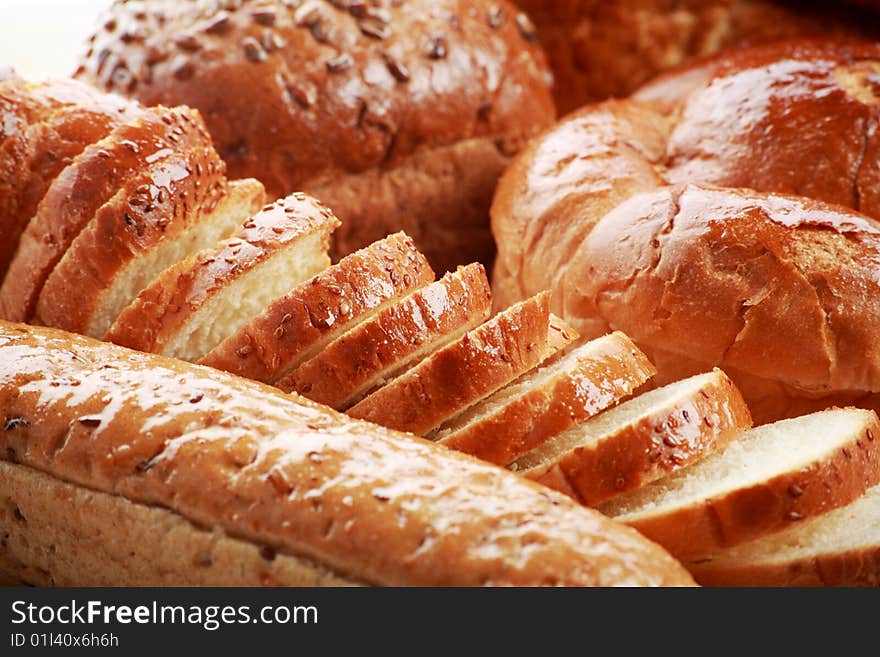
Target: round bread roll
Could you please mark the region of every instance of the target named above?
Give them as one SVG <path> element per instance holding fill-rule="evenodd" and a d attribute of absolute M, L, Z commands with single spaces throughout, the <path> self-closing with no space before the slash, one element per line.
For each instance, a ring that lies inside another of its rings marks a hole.
<path fill-rule="evenodd" d="M 751 0 L 581 0 L 515 0 L 533 19 L 556 78 L 554 94 L 560 112 L 566 113 L 590 101 L 626 96 L 658 73 L 736 45 L 757 44 L 783 38 L 832 35 L 880 37 L 880 20 L 855 8 L 847 8 L 826 0 L 805 1 Z M 865 0 L 862 4 L 877 4 L 876 0 Z"/>
<path fill-rule="evenodd" d="M 256 177 L 264 183 L 271 197 L 304 189 L 331 205 L 344 223 L 335 236 L 334 255 L 342 256 L 400 229 L 407 231 L 441 273 L 457 264 L 491 259 L 493 248 L 487 213 L 497 179 L 513 154 L 538 130 L 553 122 L 554 109 L 549 87 L 552 79 L 529 19 L 505 2 L 482 0 L 338 0 L 278 0 L 201 2 L 147 1 L 115 3 L 100 26 L 76 75 L 101 87 L 127 94 L 149 104 L 185 104 L 200 110 L 232 177 Z"/>
<path fill-rule="evenodd" d="M 877 408 L 880 385 L 880 187 L 880 44 L 821 40 L 785 42 L 735 51 L 659 78 L 630 99 L 599 104 L 577 112 L 528 147 L 501 181 L 493 208 L 493 228 L 500 247 L 495 274 L 496 300 L 501 307 L 542 289 L 554 289 L 553 311 L 565 317 L 586 340 L 616 329 L 628 333 L 658 366 L 660 384 L 717 366 L 724 368 L 741 388 L 759 424 L 844 403 Z"/>

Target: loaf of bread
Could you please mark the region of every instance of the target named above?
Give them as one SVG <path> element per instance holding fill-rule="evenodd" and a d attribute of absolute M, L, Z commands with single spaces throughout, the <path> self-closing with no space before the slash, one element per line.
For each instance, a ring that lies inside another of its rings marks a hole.
<path fill-rule="evenodd" d="M 0 568 L 13 577 L 37 583 L 142 585 L 159 583 L 248 584 L 535 585 L 691 584 L 691 579 L 680 565 L 644 538 L 565 498 L 495 467 L 420 440 L 347 418 L 324 407 L 218 371 L 129 350 L 58 331 L 0 322 L 1 497 L 6 536 L 0 545 Z M 104 538 L 91 540 L 98 528 Z"/>
<path fill-rule="evenodd" d="M 758 423 L 824 409 L 833 404 L 876 406 L 875 394 L 880 391 L 876 329 L 880 301 L 876 265 L 880 241 L 880 190 L 878 103 L 873 78 L 880 69 L 880 45 L 860 42 L 797 41 L 734 51 L 657 80 L 629 100 L 605 102 L 574 114 L 531 145 L 514 163 L 499 186 L 493 209 L 493 226 L 500 250 L 493 283 L 500 307 L 548 288 L 554 291 L 553 308 L 589 339 L 617 329 L 628 333 L 658 367 L 658 383 L 666 383 L 718 366 L 724 368 L 742 390 Z"/>
<path fill-rule="evenodd" d="M 514 0 L 531 17 L 555 76 L 554 94 L 560 113 L 567 113 L 591 101 L 627 96 L 640 85 L 666 70 L 738 45 L 755 44 L 793 37 L 824 36 L 877 38 L 880 34 L 880 20 L 871 14 L 822 0 L 614 0 Z"/>
<path fill-rule="evenodd" d="M 531 136 L 554 120 L 554 108 L 549 89 L 550 75 L 528 20 L 504 0 L 411 0 L 407 2 L 325 2 L 183 3 L 172 0 L 152 0 L 135 4 L 117 1 L 101 22 L 76 75 L 103 88 L 132 96 L 147 104 L 188 105 L 201 110 L 233 177 L 254 177 L 263 181 L 273 198 L 303 189 L 326 202 L 344 222 L 336 236 L 335 255 L 343 256 L 397 230 L 406 230 L 440 272 L 477 260 L 488 261 L 494 249 L 488 227 L 488 210 L 495 184 L 510 156 Z"/>

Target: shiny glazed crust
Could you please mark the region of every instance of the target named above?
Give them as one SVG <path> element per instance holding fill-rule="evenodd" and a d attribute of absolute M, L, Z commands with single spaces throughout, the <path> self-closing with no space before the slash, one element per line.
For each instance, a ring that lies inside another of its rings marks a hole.
<path fill-rule="evenodd" d="M 423 435 L 439 427 L 443 422 L 506 385 L 548 357 L 549 295 L 542 293 L 505 311 L 434 354 L 348 410 L 348 415 L 398 430 Z"/>
<path fill-rule="evenodd" d="M 172 240 L 200 217 L 202 213 L 211 211 L 226 191 L 225 167 L 214 150 L 198 114 L 187 108 L 177 108 L 184 119 L 178 127 L 179 149 L 174 155 L 150 167 L 134 178 L 103 206 L 76 238 L 48 278 L 38 299 L 35 316 L 40 323 L 100 338 L 107 332 L 114 317 L 103 326 L 97 320 L 104 293 L 111 288 L 114 278 L 140 257 L 148 253 L 161 242 Z M 78 294 L 70 295 L 70 289 L 78 290 Z"/>
<path fill-rule="evenodd" d="M 175 339 L 191 317 L 225 287 L 234 284 L 236 279 L 272 257 L 284 253 L 284 248 L 311 235 L 321 235 L 322 254 L 326 254 L 330 235 L 340 222 L 327 207 L 315 200 L 300 193 L 260 208 L 255 208 L 238 233 L 212 248 L 196 253 L 166 270 L 119 316 L 104 339 L 119 345 L 142 351 L 177 355 L 163 350 L 170 340 Z M 325 256 L 320 260 L 323 267 L 329 266 L 329 258 Z"/>
<path fill-rule="evenodd" d="M 556 459 L 525 471 L 523 475 L 569 495 L 586 505 L 593 506 L 645 485 L 717 451 L 752 425 L 750 413 L 741 395 L 727 376 L 721 370 L 715 370 L 715 375 L 690 395 L 671 400 L 662 407 L 604 435 L 602 440 L 570 449 Z"/>
<path fill-rule="evenodd" d="M 397 304 L 390 306 L 329 345 L 319 355 L 305 363 L 275 385 L 283 390 L 297 392 L 317 402 L 342 410 L 351 405 L 350 400 L 383 380 L 383 375 L 398 368 L 422 349 L 431 349 L 448 336 L 474 328 L 488 319 L 491 311 L 491 292 L 483 265 L 474 264 L 447 275 L 439 281 L 417 291 Z"/>
<path fill-rule="evenodd" d="M 843 394 L 855 399 L 880 390 L 880 356 L 872 339 L 878 307 L 874 259 L 878 248 L 879 189 L 880 101 L 869 81 L 880 68 L 880 46 L 868 42 L 791 41 L 731 52 L 655 81 L 630 100 L 610 101 L 575 114 L 529 146 L 501 181 L 493 209 L 493 230 L 500 246 L 494 282 L 500 306 L 548 287 L 554 291 L 554 309 L 588 339 L 617 329 L 628 333 L 649 356 L 656 350 L 699 363 L 701 371 L 713 366 L 727 367 L 749 402 L 760 410 L 759 423 L 784 417 L 792 395 L 772 392 L 772 385 L 751 385 L 756 378 L 832 403 Z M 660 363 L 659 378 L 671 380 Z"/>
<path fill-rule="evenodd" d="M 117 126 L 103 139 L 86 147 L 58 176 L 47 190 L 21 238 L 7 276 L 0 288 L 0 309 L 4 318 L 13 321 L 30 321 L 37 299 L 47 278 L 73 241 L 101 207 L 110 200 L 130 180 L 138 177 L 142 171 L 173 153 L 177 139 L 174 131 L 183 120 L 181 113 L 169 108 L 146 108 L 133 121 Z"/>
<path fill-rule="evenodd" d="M 399 585 L 565 584 L 569 585 L 656 584 L 686 585 L 692 581 L 683 568 L 651 543 L 574 502 L 492 466 L 414 438 L 350 419 L 323 407 L 217 371 L 136 352 L 57 331 L 1 323 L 0 336 L 0 414 L 6 419 L 0 442 L 4 459 L 35 469 L 72 484 L 168 510 L 204 527 L 217 527 L 236 538 L 273 549 L 278 553 L 315 561 L 336 572 L 368 583 Z"/>
<path fill-rule="evenodd" d="M 334 266 L 314 277 L 271 305 L 261 314 L 203 358 L 201 363 L 257 381 L 273 382 L 289 371 L 300 355 L 320 340 L 341 331 L 341 327 L 350 326 L 365 314 L 432 281 L 435 273 L 407 235 L 395 234 L 345 258 Z"/>
<path fill-rule="evenodd" d="M 87 146 L 103 138 L 116 126 L 137 116 L 141 112 L 134 104 L 117 96 L 98 92 L 85 84 L 73 81 L 63 81 L 35 84 L 14 80 L 0 84 L 0 120 L 4 121 L 0 159 L 0 244 L 0 282 L 14 254 L 21 234 L 34 214 L 41 199 L 57 175 Z"/>
<path fill-rule="evenodd" d="M 460 219 L 453 212 L 469 205 L 481 208 L 471 229 L 485 231 L 489 196 L 505 160 L 554 117 L 549 73 L 529 22 L 507 3 L 484 0 L 412 0 L 404 4 L 383 0 L 369 5 L 319 2 L 295 4 L 274 0 L 257 9 L 247 4 L 220 6 L 156 0 L 146 5 L 115 3 L 96 35 L 77 75 L 106 89 L 130 95 L 148 104 L 185 104 L 201 110 L 233 177 L 251 176 L 261 180 L 275 197 L 301 189 L 326 200 L 346 224 L 359 223 L 358 231 L 341 233 L 336 255 L 347 254 L 394 230 L 403 229 L 417 237 L 420 248 L 449 243 L 448 248 L 434 253 L 439 271 L 475 256 L 490 257 L 491 242 L 479 240 L 484 252 L 477 255 L 466 231 L 453 240 L 451 230 Z M 347 176 L 387 172 L 405 185 L 385 188 L 377 181 L 359 180 L 374 193 L 360 196 L 371 201 L 369 213 L 337 199 L 352 182 Z M 437 197 L 432 215 L 420 219 L 418 198 L 429 193 L 432 182 L 424 167 L 433 160 L 451 175 L 453 196 Z M 460 159 L 444 150 L 467 140 L 483 140 L 487 156 Z M 126 39 L 124 34 L 135 31 L 145 39 Z M 468 191 L 468 204 L 454 197 Z"/>
<path fill-rule="evenodd" d="M 511 400 L 496 411 L 443 437 L 437 443 L 505 467 L 521 456 L 542 444 L 548 439 L 614 405 L 634 392 L 655 374 L 655 368 L 623 333 L 616 333 L 602 339 L 602 347 L 599 351 L 586 350 L 583 358 L 578 358 L 572 366 L 540 385 L 535 385 L 522 395 Z"/>

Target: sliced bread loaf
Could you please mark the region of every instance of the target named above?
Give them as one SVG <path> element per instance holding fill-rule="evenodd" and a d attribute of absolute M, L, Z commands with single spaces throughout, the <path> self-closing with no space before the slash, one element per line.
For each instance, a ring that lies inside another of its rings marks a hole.
<path fill-rule="evenodd" d="M 420 435 L 428 434 L 452 417 L 472 406 L 533 368 L 552 354 L 548 339 L 549 313 L 549 293 L 543 293 L 510 308 L 429 357 L 357 404 L 348 411 L 349 416 L 370 421 L 387 427 Z"/>
<path fill-rule="evenodd" d="M 441 444 L 491 462 L 505 466 L 577 423 L 586 420 L 620 402 L 648 381 L 656 373 L 653 365 L 625 334 L 617 332 L 589 342 L 569 351 L 496 393 L 441 428 L 437 436 Z"/>
<path fill-rule="evenodd" d="M 228 198 L 224 164 L 214 150 L 197 114 L 185 107 L 176 109 L 190 119 L 180 129 L 180 151 L 145 170 L 127 186 L 103 206 L 76 238 L 47 279 L 37 302 L 35 318 L 44 324 L 99 338 L 103 337 L 121 311 L 165 269 L 201 249 L 208 247 L 240 226 L 247 216 L 238 214 L 239 207 L 231 208 L 223 200 Z M 201 141 L 209 146 L 196 146 Z"/>
<path fill-rule="evenodd" d="M 751 416 L 739 392 L 722 370 L 716 370 L 648 392 L 557 435 L 513 463 L 511 469 L 571 496 L 587 505 L 595 505 L 654 481 L 675 470 L 704 457 L 726 444 L 751 426 Z"/>
<path fill-rule="evenodd" d="M 833 409 L 752 429 L 715 454 L 668 477 L 613 500 L 599 508 L 602 512 L 637 529 L 683 560 L 699 557 L 793 525 L 852 502 L 880 481 L 880 424 L 874 411 L 858 409 Z"/>
<path fill-rule="evenodd" d="M 447 274 L 444 278 L 421 289 L 379 312 L 376 316 L 352 329 L 327 346 L 322 352 L 289 374 L 275 385 L 288 392 L 295 391 L 317 402 L 342 410 L 347 409 L 413 365 L 487 320 L 491 313 L 491 291 L 483 265 L 473 264 Z"/>
<path fill-rule="evenodd" d="M 57 177 L 48 188 L 23 234 L 0 291 L 0 311 L 6 320 L 25 322 L 32 318 L 34 306 L 46 279 L 74 240 L 99 209 L 141 172 L 172 154 L 177 130 L 185 115 L 167 108 L 146 108 L 134 121 L 116 127 L 103 139 L 85 148 Z"/>
<path fill-rule="evenodd" d="M 698 581 L 705 586 L 794 587 L 817 586 L 880 586 L 880 486 L 875 486 L 851 504 L 796 524 L 787 529 L 693 561 L 686 565 Z"/>
<path fill-rule="evenodd" d="M 2 279 L 16 248 L 20 236 L 52 181 L 85 147 L 104 138 L 112 128 L 139 115 L 141 110 L 131 102 L 116 96 L 108 96 L 78 82 L 64 81 L 33 85 L 23 82 L 6 82 L 10 103 L 20 102 L 20 116 L 26 120 L 4 129 L 10 131 L 0 150 L 0 233 L 0 279 Z M 23 101 L 22 96 L 29 96 L 28 101 Z"/>
<path fill-rule="evenodd" d="M 434 274 L 427 261 L 407 235 L 398 232 L 351 255 L 297 287 L 279 299 L 204 357 L 200 363 L 255 380 L 273 383 L 316 355 L 332 341 L 354 326 L 369 319 L 393 302 L 434 280 Z"/>
<path fill-rule="evenodd" d="M 105 337 L 109 341 L 142 351 L 157 353 L 195 362 L 239 329 L 250 318 L 262 311 L 268 304 L 305 280 L 330 266 L 328 253 L 331 234 L 340 223 L 330 210 L 311 197 L 298 193 L 266 206 L 247 220 L 237 234 L 215 246 L 196 253 L 167 269 L 120 314 Z"/>

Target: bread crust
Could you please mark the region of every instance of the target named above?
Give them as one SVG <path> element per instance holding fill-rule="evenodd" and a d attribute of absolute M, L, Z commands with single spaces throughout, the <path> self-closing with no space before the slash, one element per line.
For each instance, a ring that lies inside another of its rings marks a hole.
<path fill-rule="evenodd" d="M 552 437 L 612 406 L 632 394 L 652 377 L 656 370 L 644 354 L 623 334 L 618 332 L 601 339 L 602 348 L 595 352 L 588 348 L 570 367 L 511 401 L 496 411 L 479 420 L 470 423 L 439 440 L 438 443 L 499 465 L 506 466 Z"/>
<path fill-rule="evenodd" d="M 864 411 L 867 418 L 863 431 L 835 448 L 826 455 L 797 470 L 784 470 L 754 486 L 743 487 L 663 513 L 630 517 L 621 516 L 620 520 L 639 530 L 642 534 L 659 543 L 680 559 L 689 560 L 777 531 L 783 530 L 804 519 L 813 517 L 853 502 L 869 488 L 880 482 L 880 424 L 875 413 Z"/>
<path fill-rule="evenodd" d="M 18 120 L 11 120 L 12 130 L 4 139 L 0 154 L 0 221 L 0 281 L 4 277 L 20 238 L 43 196 L 57 175 L 87 146 L 102 139 L 119 123 L 135 117 L 141 112 L 134 104 L 114 95 L 99 93 L 79 81 L 51 82 L 36 85 L 13 81 L 4 84 L 4 106 L 17 105 L 19 110 L 12 109 L 3 115 L 18 112 Z"/>
<path fill-rule="evenodd" d="M 99 338 L 104 336 L 114 318 L 99 321 L 103 295 L 111 288 L 115 277 L 133 262 L 165 240 L 172 240 L 185 229 L 214 208 L 226 191 L 225 167 L 213 147 L 198 114 L 187 108 L 176 108 L 182 120 L 178 125 L 180 148 L 173 156 L 155 164 L 135 177 L 101 208 L 73 242 L 46 281 L 37 303 L 35 317 L 40 323 Z"/>
<path fill-rule="evenodd" d="M 482 264 L 473 264 L 448 274 L 441 280 L 417 291 L 397 304 L 390 306 L 327 346 L 319 355 L 305 363 L 278 382 L 277 387 L 288 392 L 294 391 L 315 401 L 342 411 L 357 402 L 390 372 L 395 371 L 422 350 L 429 348 L 462 331 L 471 330 L 488 319 L 491 312 L 491 290 Z"/>
<path fill-rule="evenodd" d="M 880 31 L 880 21 L 865 12 L 821 2 L 786 3 L 763 0 L 685 0 L 672 3 L 667 0 L 624 0 L 611 3 L 601 0 L 515 0 L 534 21 L 555 77 L 554 96 L 560 113 L 567 113 L 589 102 L 627 96 L 644 83 L 666 70 L 738 45 L 756 44 L 794 37 L 821 36 L 876 38 Z"/>
<path fill-rule="evenodd" d="M 225 586 L 248 587 L 279 586 L 353 586 L 359 583 L 308 560 L 278 552 L 266 546 L 232 537 L 219 529 L 200 526 L 167 509 L 130 502 L 122 497 L 71 484 L 28 467 L 0 461 L 0 517 L 3 521 L 4 537 L 0 543 L 0 572 L 22 584 L 41 586 L 155 587 L 172 586 Z"/>
<path fill-rule="evenodd" d="M 859 586 L 880 587 L 880 545 L 877 541 L 877 503 L 880 491 L 875 487 L 851 504 L 793 526 L 789 529 L 740 546 L 730 551 L 721 552 L 689 562 L 687 566 L 693 575 L 705 586 L 793 587 L 822 586 L 850 587 Z M 818 545 L 812 532 L 834 537 L 835 543 Z M 865 532 L 869 535 L 853 540 L 857 531 Z"/>
<path fill-rule="evenodd" d="M 622 329 L 649 355 L 657 349 L 699 363 L 701 372 L 715 365 L 729 370 L 749 400 L 758 400 L 759 421 L 775 420 L 806 406 L 800 400 L 825 398 L 826 405 L 864 398 L 880 391 L 874 333 L 876 221 L 863 215 L 880 217 L 880 169 L 876 155 L 880 150 L 880 100 L 869 83 L 880 66 L 880 45 L 856 41 L 800 40 L 736 50 L 665 76 L 630 98 L 584 109 L 545 134 L 521 154 L 502 180 L 493 207 L 493 229 L 500 246 L 493 284 L 502 305 L 549 287 L 554 293 L 554 308 L 587 339 Z M 672 379 L 658 363 L 660 378 Z M 771 384 L 747 388 L 758 379 Z"/>
<path fill-rule="evenodd" d="M 369 421 L 397 430 L 422 436 L 439 427 L 443 422 L 506 385 L 534 367 L 551 355 L 548 348 L 549 294 L 543 293 L 505 311 L 423 361 L 348 410 L 348 416 Z"/>
<path fill-rule="evenodd" d="M 204 527 L 221 527 L 231 536 L 316 562 L 368 583 L 396 585 L 688 584 L 692 581 L 683 568 L 650 542 L 573 502 L 492 466 L 420 440 L 347 418 L 319 405 L 214 370 L 125 349 L 54 330 L 0 323 L 0 411 L 6 423 L 0 437 L 2 457 L 79 486 L 124 497 L 135 503 L 165 507 Z"/>
<path fill-rule="evenodd" d="M 260 315 L 252 320 L 235 335 L 226 340 L 202 359 L 200 363 L 251 379 L 264 382 L 274 382 L 300 363 L 303 355 L 316 344 L 340 333 L 343 327 L 349 327 L 376 309 L 434 280 L 434 272 L 408 236 L 402 233 L 393 235 L 345 258 L 334 266 L 319 274 L 272 304 Z"/>
<path fill-rule="evenodd" d="M 102 206 L 109 201 L 128 180 L 172 153 L 177 136 L 172 132 L 181 120 L 180 114 L 167 108 L 145 108 L 132 122 L 116 125 L 104 139 L 86 147 L 55 179 L 46 191 L 20 240 L 6 278 L 0 288 L 0 309 L 4 318 L 11 321 L 28 321 L 32 319 L 34 306 L 45 281 L 72 242 Z"/>
<path fill-rule="evenodd" d="M 729 378 L 720 370 L 715 370 L 714 375 L 689 396 L 671 401 L 664 408 L 623 426 L 594 444 L 577 446 L 552 461 L 521 472 L 524 476 L 567 494 L 586 505 L 595 506 L 616 496 L 643 486 L 722 448 L 752 425 L 750 413 L 741 395 Z"/>
<path fill-rule="evenodd" d="M 314 198 L 298 193 L 259 209 L 262 198 L 256 199 L 257 205 L 238 233 L 213 247 L 196 253 L 166 270 L 129 305 L 118 317 L 104 339 L 133 349 L 181 357 L 165 351 L 170 341 L 176 338 L 192 316 L 226 286 L 231 284 L 239 277 L 280 253 L 285 247 L 310 235 L 321 235 L 323 260 L 322 269 L 331 265 L 326 255 L 331 232 L 339 225 L 339 221 L 328 208 Z"/>
<path fill-rule="evenodd" d="M 453 160 L 456 195 L 472 191 L 470 198 L 438 197 L 432 216 L 421 219 L 413 213 L 421 205 L 403 187 L 380 202 L 371 198 L 367 210 L 337 202 L 330 188 L 343 195 L 349 174 L 394 170 L 410 156 L 473 139 L 497 140 L 508 156 L 556 115 L 549 90 L 550 74 L 533 34 L 511 4 L 486 0 L 412 0 L 404 5 L 388 1 L 350 8 L 342 3 L 310 3 L 293 7 L 281 0 L 267 1 L 258 13 L 247 5 L 211 8 L 168 0 L 157 0 L 139 9 L 117 2 L 110 12 L 118 24 L 136 24 L 146 40 L 124 40 L 118 30 L 100 29 L 77 75 L 106 89 L 129 94 L 147 104 L 186 104 L 201 110 L 233 177 L 253 176 L 265 183 L 270 193 L 278 196 L 302 189 L 328 201 L 345 224 L 367 225 L 340 235 L 338 256 L 363 247 L 393 229 L 411 232 L 421 247 L 438 249 L 437 267 L 468 263 L 475 250 L 468 233 L 451 234 L 457 208 L 469 205 L 486 209 L 488 188 L 469 181 L 499 174 L 496 163 L 482 158 Z M 415 198 L 426 193 L 430 181 L 420 179 L 411 194 Z M 476 216 L 472 228 L 485 234 L 486 213 Z M 450 243 L 446 252 L 432 245 Z M 489 250 L 488 240 L 478 245 Z"/>

